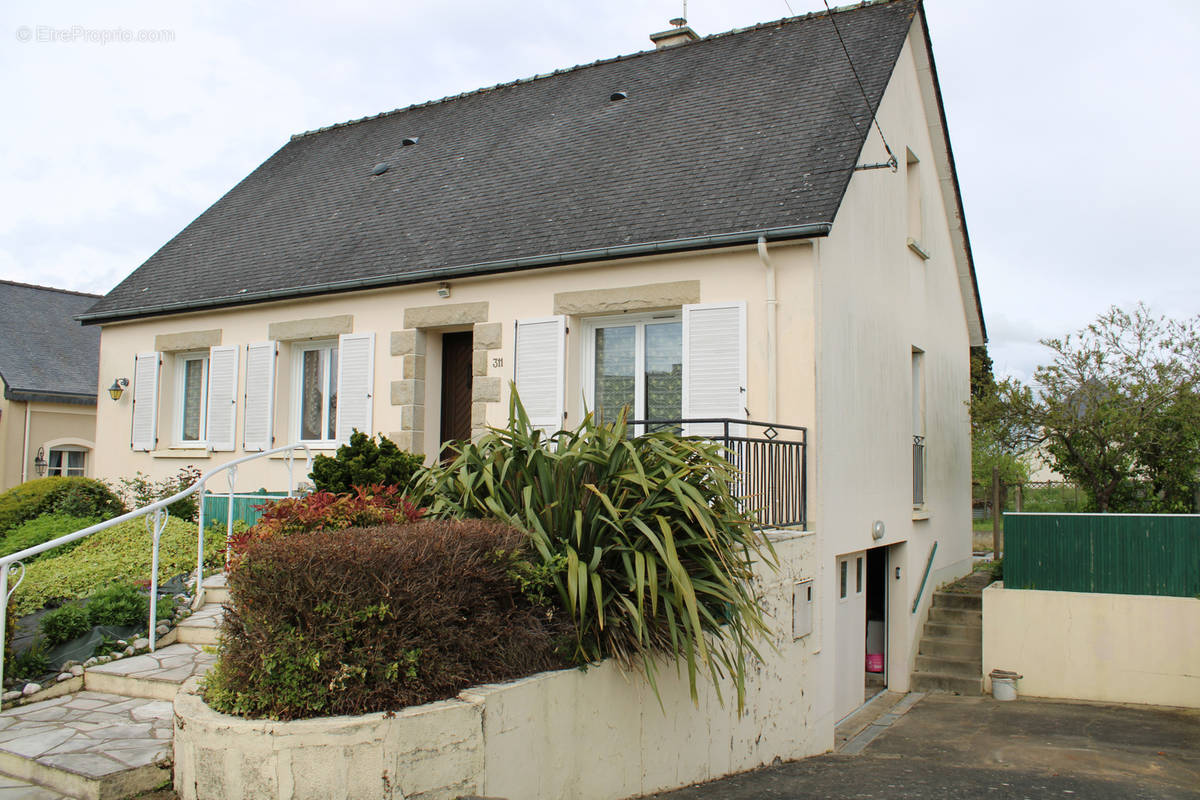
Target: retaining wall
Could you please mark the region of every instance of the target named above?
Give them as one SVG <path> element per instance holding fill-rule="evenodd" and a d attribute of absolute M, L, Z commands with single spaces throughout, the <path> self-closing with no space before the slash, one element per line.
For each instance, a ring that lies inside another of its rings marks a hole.
<path fill-rule="evenodd" d="M 983 591 L 983 671 L 986 676 L 993 668 L 1009 669 L 1024 675 L 1018 683 L 1019 694 L 1040 697 L 1195 707 L 1200 708 L 1200 599 L 1162 596 L 1086 593 L 1005 588 L 998 582 Z"/>
<path fill-rule="evenodd" d="M 701 682 L 698 705 L 690 700 L 686 672 L 677 675 L 673 665 L 664 665 L 658 677 L 662 707 L 641 672 L 626 672 L 610 661 L 589 669 L 552 672 L 502 684 L 471 688 L 455 699 L 389 713 L 285 722 L 246 720 L 213 712 L 199 698 L 194 680 L 175 699 L 175 789 L 181 798 L 420 798 L 430 800 L 473 794 L 524 800 L 545 799 L 612 800 L 680 786 L 832 749 L 834 719 L 814 713 L 816 645 L 813 635 L 792 639 L 792 589 L 796 579 L 813 577 L 814 537 L 811 533 L 772 537 L 780 562 L 779 572 L 758 569 L 765 613 L 772 628 L 771 644 L 761 643 L 763 659 L 749 668 L 745 714 L 738 716 L 730 685 L 722 707 L 710 685 Z"/>

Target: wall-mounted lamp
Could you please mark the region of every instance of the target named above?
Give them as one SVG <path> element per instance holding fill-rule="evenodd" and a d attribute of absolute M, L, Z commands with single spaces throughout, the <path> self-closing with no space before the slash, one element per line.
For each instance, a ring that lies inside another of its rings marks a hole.
<path fill-rule="evenodd" d="M 119 401 L 123 394 L 124 388 L 129 386 L 129 382 L 127 378 L 116 378 L 111 386 L 109 387 L 108 392 L 113 401 Z"/>
<path fill-rule="evenodd" d="M 895 576 L 896 580 L 900 580 L 901 576 L 901 567 L 896 565 L 895 570 Z"/>
<path fill-rule="evenodd" d="M 34 461 L 34 465 L 36 473 L 39 477 L 44 476 L 48 465 L 45 456 L 44 448 L 39 447 Z"/>
<path fill-rule="evenodd" d="M 885 526 L 884 522 L 880 520 L 876 520 L 872 525 L 871 533 L 873 540 L 879 540 L 883 538 L 885 534 Z"/>
<path fill-rule="evenodd" d="M 446 299 L 451 296 L 450 284 L 446 283 L 441 283 L 437 288 L 436 293 L 439 298 Z"/>

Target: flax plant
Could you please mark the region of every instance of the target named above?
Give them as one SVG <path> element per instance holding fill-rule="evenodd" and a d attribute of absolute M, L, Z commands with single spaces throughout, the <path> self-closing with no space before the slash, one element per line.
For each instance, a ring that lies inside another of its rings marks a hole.
<path fill-rule="evenodd" d="M 697 675 L 706 671 L 720 698 L 722 681 L 732 677 L 739 711 L 744 707 L 746 660 L 759 655 L 754 639 L 766 632 L 751 571 L 755 559 L 774 566 L 775 554 L 731 490 L 736 473 L 718 443 L 663 431 L 630 438 L 624 413 L 612 423 L 600 423 L 589 414 L 577 429 L 548 435 L 532 426 L 514 388 L 508 429 L 493 429 L 476 441 L 453 444 L 450 460 L 417 474 L 412 494 L 434 517 L 478 517 L 499 519 L 527 532 L 543 563 L 563 565 L 554 578 L 560 600 L 577 624 L 575 661 L 588 664 L 610 657 L 627 666 L 640 664 L 657 694 L 656 659 L 663 655 L 687 666 L 692 701 L 698 701 Z"/>

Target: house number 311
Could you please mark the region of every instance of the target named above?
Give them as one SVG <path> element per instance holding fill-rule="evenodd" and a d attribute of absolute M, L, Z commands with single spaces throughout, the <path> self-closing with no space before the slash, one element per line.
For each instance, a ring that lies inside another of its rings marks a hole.
<path fill-rule="evenodd" d="M 503 357 L 493 357 L 491 360 L 491 368 L 498 368 L 503 367 Z"/>

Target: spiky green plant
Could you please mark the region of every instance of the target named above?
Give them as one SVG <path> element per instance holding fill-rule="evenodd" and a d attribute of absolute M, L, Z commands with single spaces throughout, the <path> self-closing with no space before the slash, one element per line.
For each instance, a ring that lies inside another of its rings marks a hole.
<path fill-rule="evenodd" d="M 566 564 L 554 577 L 559 597 L 577 624 L 576 660 L 591 663 L 609 656 L 626 665 L 641 664 L 657 693 L 655 658 L 665 655 L 686 664 L 692 697 L 697 700 L 697 673 L 707 671 L 720 697 L 723 679 L 732 677 L 739 709 L 743 707 L 747 658 L 758 656 L 754 638 L 766 631 L 752 579 L 755 560 L 775 565 L 774 553 L 730 490 L 736 471 L 725 459 L 721 445 L 660 431 L 630 438 L 624 414 L 612 423 L 600 424 L 589 414 L 577 429 L 548 435 L 531 425 L 514 389 L 508 429 L 494 429 L 476 441 L 456 444 L 450 462 L 425 469 L 414 479 L 413 494 L 433 517 L 479 517 L 499 519 L 526 531 L 544 562 Z"/>

